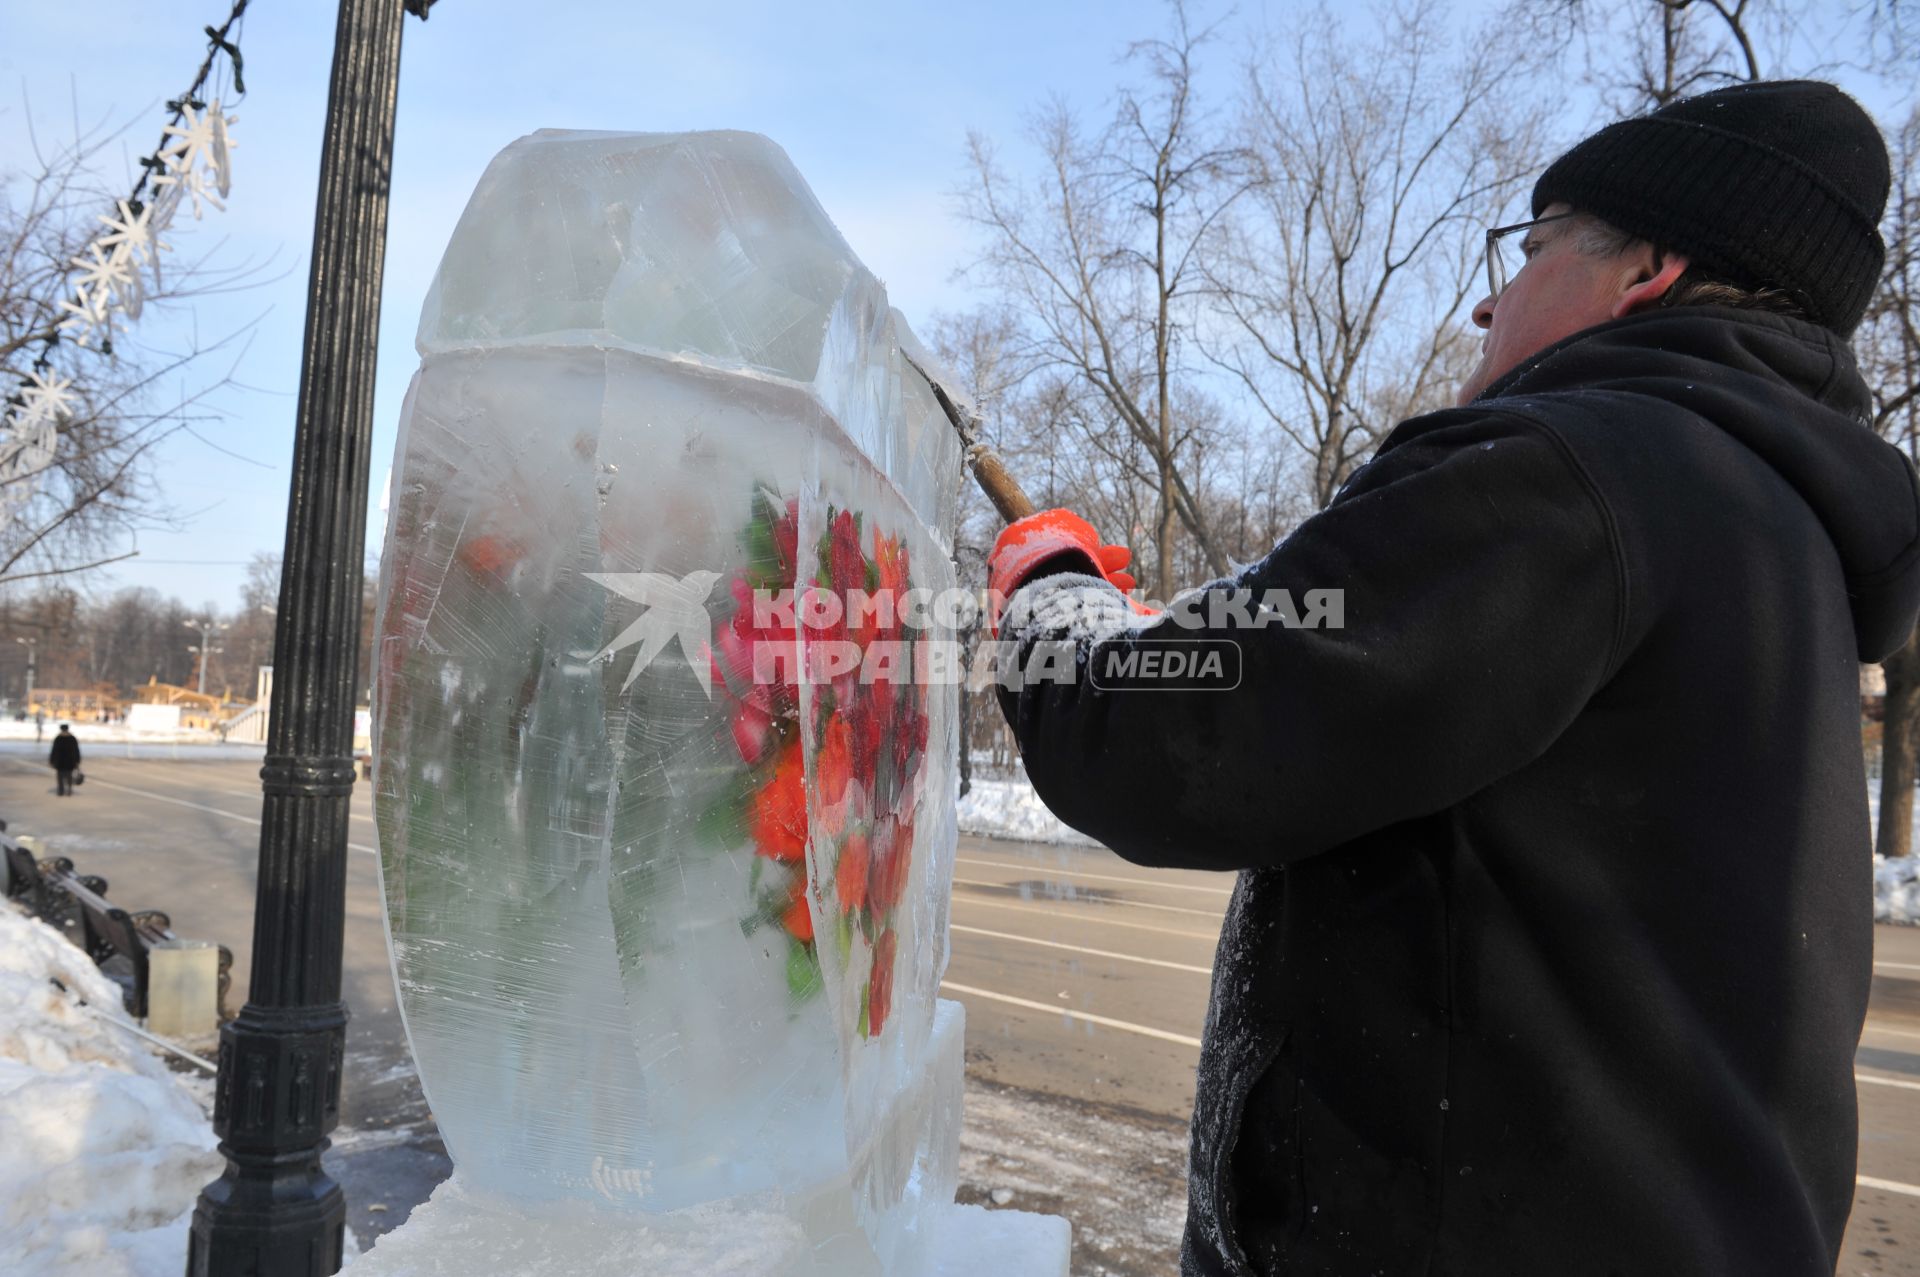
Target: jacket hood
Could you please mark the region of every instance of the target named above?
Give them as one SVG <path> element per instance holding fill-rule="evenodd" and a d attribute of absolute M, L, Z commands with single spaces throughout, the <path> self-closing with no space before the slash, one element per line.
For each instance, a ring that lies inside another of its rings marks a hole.
<path fill-rule="evenodd" d="M 1845 569 L 1860 660 L 1876 664 L 1906 642 L 1920 613 L 1920 482 L 1911 459 L 1868 427 L 1870 396 L 1848 345 L 1825 328 L 1784 316 L 1716 307 L 1649 311 L 1585 330 L 1541 351 L 1488 387 L 1480 401 L 1565 391 L 1588 390 L 1642 394 L 1679 405 L 1727 433 L 1770 465 L 1798 491 L 1824 527 Z"/>

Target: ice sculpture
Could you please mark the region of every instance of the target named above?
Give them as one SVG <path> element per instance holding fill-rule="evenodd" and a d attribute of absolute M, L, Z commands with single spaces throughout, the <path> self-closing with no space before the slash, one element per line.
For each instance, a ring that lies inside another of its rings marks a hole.
<path fill-rule="evenodd" d="M 957 684 L 928 664 L 951 637 L 952 614 L 907 607 L 912 592 L 947 590 L 960 449 L 927 386 L 901 357 L 913 338 L 778 147 L 752 133 L 657 135 L 541 131 L 496 156 L 462 216 L 426 302 L 397 448 L 377 626 L 374 783 L 389 937 L 408 1035 L 463 1193 L 558 1221 L 586 1210 L 644 1217 L 694 1208 L 795 1242 L 763 1251 L 768 1270 L 844 1274 L 934 1272 L 936 1236 L 951 1235 L 963 1077 L 961 1008 L 936 997 L 945 962 L 953 851 Z M 1041 1271 L 1065 1272 L 1064 1224 L 1034 1232 Z M 869 602 L 834 622 L 832 603 Z M 661 1237 L 716 1231 L 681 1223 Z"/>

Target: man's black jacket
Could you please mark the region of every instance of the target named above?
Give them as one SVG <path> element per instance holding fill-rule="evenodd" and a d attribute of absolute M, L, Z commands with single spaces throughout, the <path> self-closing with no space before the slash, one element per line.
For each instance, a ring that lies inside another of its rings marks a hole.
<path fill-rule="evenodd" d="M 49 758 L 51 766 L 58 770 L 70 770 L 78 768 L 80 761 L 80 750 L 77 738 L 68 733 L 61 733 L 53 740 Z"/>
<path fill-rule="evenodd" d="M 1015 593 L 1002 638 L 1075 637 L 1078 677 L 1000 693 L 1034 786 L 1060 818 L 1140 864 L 1240 871 L 1217 951 L 1192 1128 L 1186 1274 L 1832 1274 L 1855 1184 L 1854 1058 L 1871 976 L 1871 871 L 1856 668 L 1898 648 L 1920 611 L 1920 488 L 1907 458 L 1863 425 L 1867 396 L 1847 347 L 1826 330 L 1777 316 L 1693 307 L 1643 314 L 1583 332 L 1532 358 L 1472 405 L 1402 422 L 1330 505 L 1224 587 L 1344 590 L 1344 628 L 1181 629 L 1168 617 L 1144 625 L 1096 578 L 1054 574 Z M 1236 691 L 1101 691 L 1085 674 L 1111 647 L 1161 638 L 1233 637 L 1245 663 Z"/>

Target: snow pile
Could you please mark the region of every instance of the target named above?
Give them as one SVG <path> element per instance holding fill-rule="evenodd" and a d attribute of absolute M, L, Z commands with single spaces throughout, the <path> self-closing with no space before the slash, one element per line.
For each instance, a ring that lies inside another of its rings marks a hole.
<path fill-rule="evenodd" d="M 124 1020 L 120 993 L 83 952 L 45 924 L 0 906 L 0 1128 L 6 1143 L 0 1155 L 0 1272 L 103 1277 L 177 1277 L 185 1263 L 190 1214 L 199 1190 L 223 1169 L 207 1116 L 180 1082 L 132 1036 L 94 1013 Z"/>
<path fill-rule="evenodd" d="M 1046 807 L 1025 777 L 1021 775 L 1009 780 L 972 779 L 969 792 L 959 800 L 957 828 L 964 833 L 1028 842 L 1098 846 L 1096 841 L 1059 821 Z"/>
<path fill-rule="evenodd" d="M 1874 886 L 1874 918 L 1876 922 L 1907 924 L 1920 924 L 1920 855 L 1888 860 L 1876 854 L 1873 858 Z M 1870 826 L 1877 838 L 1880 808 L 1880 782 L 1873 778 L 1869 783 Z M 1913 847 L 1920 853 L 1920 802 L 1915 802 L 1913 814 Z"/>
<path fill-rule="evenodd" d="M 1891 859 L 1874 855 L 1874 917 L 1876 922 L 1912 924 L 1920 923 L 1920 857 L 1913 856 Z"/>

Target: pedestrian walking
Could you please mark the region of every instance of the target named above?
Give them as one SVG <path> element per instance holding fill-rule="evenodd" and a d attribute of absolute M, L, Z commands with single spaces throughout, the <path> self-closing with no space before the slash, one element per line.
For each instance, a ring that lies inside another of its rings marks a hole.
<path fill-rule="evenodd" d="M 50 750 L 49 762 L 57 774 L 57 795 L 67 796 L 74 792 L 74 778 L 81 765 L 81 750 L 77 738 L 71 733 L 69 725 L 62 723 Z"/>
<path fill-rule="evenodd" d="M 1912 462 L 1866 424 L 1870 399 L 1849 344 L 1880 278 L 1890 170 L 1883 138 L 1861 107 L 1831 84 L 1794 80 L 1719 89 L 1604 128 L 1549 166 L 1534 188 L 1530 221 L 1488 230 L 1483 359 L 1452 408 L 1401 422 L 1328 505 L 1256 563 L 1152 610 L 1124 594 L 1126 553 L 1067 511 L 1045 511 L 1006 528 L 991 560 L 1001 639 L 1050 672 L 998 692 L 1036 791 L 1062 819 L 1139 864 L 1239 871 L 1215 960 L 1192 1122 L 1184 1274 L 1469 1274 L 1832 1277 L 1855 1191 L 1857 1120 L 1853 1065 L 1873 973 L 1869 814 L 1860 739 L 1858 669 L 1900 649 L 1920 613 L 1920 495 Z M 1146 691 L 1113 679 L 1154 647 L 1232 649 L 1231 678 Z M 1338 622 L 1286 624 L 1294 599 L 1341 591 Z"/>

